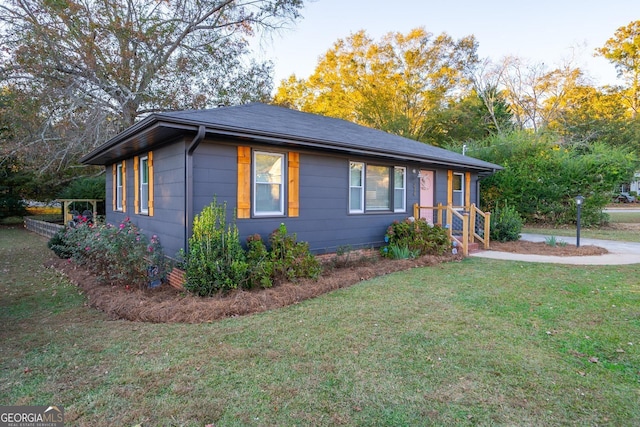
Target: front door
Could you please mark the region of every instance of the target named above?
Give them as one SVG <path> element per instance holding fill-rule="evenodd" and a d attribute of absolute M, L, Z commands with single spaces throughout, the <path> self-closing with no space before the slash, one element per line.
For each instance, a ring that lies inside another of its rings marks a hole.
<path fill-rule="evenodd" d="M 420 170 L 419 176 L 420 184 L 420 217 L 425 219 L 430 224 L 434 224 L 434 210 L 426 208 L 424 207 L 432 207 L 434 204 L 434 171 Z"/>

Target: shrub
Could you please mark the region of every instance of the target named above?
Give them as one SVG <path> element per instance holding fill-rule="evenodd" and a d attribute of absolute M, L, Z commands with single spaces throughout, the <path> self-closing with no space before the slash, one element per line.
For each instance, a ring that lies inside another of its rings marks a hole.
<path fill-rule="evenodd" d="M 269 237 L 270 247 L 270 258 L 273 264 L 272 277 L 277 280 L 293 280 L 304 277 L 311 278 L 317 278 L 321 272 L 321 268 L 319 263 L 315 257 L 310 253 L 308 243 L 306 242 L 297 242 L 297 237 L 295 233 L 291 235 L 288 234 L 285 224 L 281 224 L 277 229 L 273 231 Z"/>
<path fill-rule="evenodd" d="M 523 222 L 521 217 L 517 210 L 513 207 L 505 204 L 503 208 L 497 207 L 495 208 L 491 216 L 491 230 L 490 239 L 501 242 L 512 241 L 516 241 L 520 238 L 520 234 L 523 226 Z"/>
<path fill-rule="evenodd" d="M 50 239 L 47 244 L 48 248 L 52 250 L 58 257 L 64 259 L 68 259 L 72 257 L 73 253 L 72 248 L 69 247 L 68 242 L 66 237 L 67 229 L 62 228 L 53 235 Z"/>
<path fill-rule="evenodd" d="M 0 219 L 4 218 L 13 217 L 21 217 L 27 213 L 25 203 L 19 196 L 11 194 L 4 194 L 0 193 Z"/>
<path fill-rule="evenodd" d="M 226 203 L 220 204 L 215 199 L 210 205 L 204 208 L 202 212 L 194 218 L 193 227 L 193 234 L 189 240 L 189 248 L 186 258 L 186 289 L 200 296 L 209 296 L 234 289 L 245 287 L 249 270 L 244 251 L 240 243 L 238 230 L 234 220 L 230 225 L 226 221 Z"/>
<path fill-rule="evenodd" d="M 543 222 L 557 224 L 570 224 L 576 222 L 575 196 L 581 193 L 585 198 L 582 213 L 583 226 L 606 224 L 607 217 L 601 211 L 610 201 L 611 190 L 630 180 L 637 166 L 636 156 L 630 149 L 623 147 L 614 147 L 599 143 L 573 145 L 557 142 L 556 138 L 549 140 L 548 136 L 535 134 L 524 131 L 489 138 L 469 150 L 478 158 L 502 165 L 504 169 L 482 180 L 483 209 L 492 210 L 499 204 L 507 200 L 518 208 L 519 213 L 527 223 Z"/>
<path fill-rule="evenodd" d="M 387 257 L 396 258 L 400 256 L 405 258 L 426 255 L 441 255 L 451 249 L 451 244 L 446 230 L 437 225 L 431 225 L 423 219 L 418 219 L 408 218 L 403 221 L 395 221 L 388 227 L 385 236 L 385 242 L 389 244 L 381 249 L 381 254 Z"/>
<path fill-rule="evenodd" d="M 270 254 L 261 238 L 259 234 L 251 235 L 247 240 L 247 260 L 250 266 L 249 279 L 249 287 L 256 287 L 269 288 L 273 286 L 273 263 Z"/>
<path fill-rule="evenodd" d="M 86 223 L 81 224 L 74 228 L 67 228 L 56 233 L 48 242 L 48 246 L 61 258 L 69 258 L 98 276 L 102 282 L 112 285 L 128 285 L 140 288 L 148 286 L 151 281 L 164 279 L 167 268 L 167 263 L 160 242 L 155 234 L 150 239 L 137 228 L 127 217 L 123 222 L 116 227 L 110 224 L 93 225 Z"/>

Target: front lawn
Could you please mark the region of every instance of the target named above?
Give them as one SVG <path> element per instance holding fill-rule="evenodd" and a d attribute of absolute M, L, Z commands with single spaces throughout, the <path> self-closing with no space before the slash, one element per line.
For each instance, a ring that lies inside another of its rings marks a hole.
<path fill-rule="evenodd" d="M 58 272 L 42 267 L 49 255 L 45 239 L 21 229 L 0 228 L 0 321 L 4 327 L 0 330 L 0 403 L 7 405 L 63 405 L 68 425 L 191 425 L 195 426 L 348 425 L 410 426 L 419 425 L 635 425 L 640 417 L 640 291 L 638 265 L 594 267 L 535 264 L 472 258 L 458 262 L 394 273 L 282 309 L 204 324 L 157 324 L 107 320 L 105 315 L 86 306 L 85 297 Z"/>

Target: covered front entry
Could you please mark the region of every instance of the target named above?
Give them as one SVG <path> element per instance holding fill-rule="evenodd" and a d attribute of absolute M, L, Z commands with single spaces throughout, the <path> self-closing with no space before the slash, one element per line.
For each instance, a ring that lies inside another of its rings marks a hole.
<path fill-rule="evenodd" d="M 429 224 L 434 225 L 434 210 L 427 208 L 434 206 L 434 193 L 435 189 L 434 182 L 435 172 L 427 170 L 420 170 L 419 176 L 420 184 L 420 218 L 426 219 Z"/>

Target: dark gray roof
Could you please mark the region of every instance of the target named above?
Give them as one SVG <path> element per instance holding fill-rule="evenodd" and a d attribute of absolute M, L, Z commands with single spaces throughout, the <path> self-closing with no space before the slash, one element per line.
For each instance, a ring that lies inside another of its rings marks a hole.
<path fill-rule="evenodd" d="M 221 136 L 247 138 L 258 142 L 379 157 L 459 167 L 467 169 L 490 172 L 502 168 L 497 165 L 402 137 L 342 120 L 266 104 L 255 103 L 243 105 L 203 110 L 190 110 L 152 114 L 80 159 L 83 163 L 105 165 L 168 142 L 185 133 L 196 133 L 203 126 L 207 136 Z"/>

